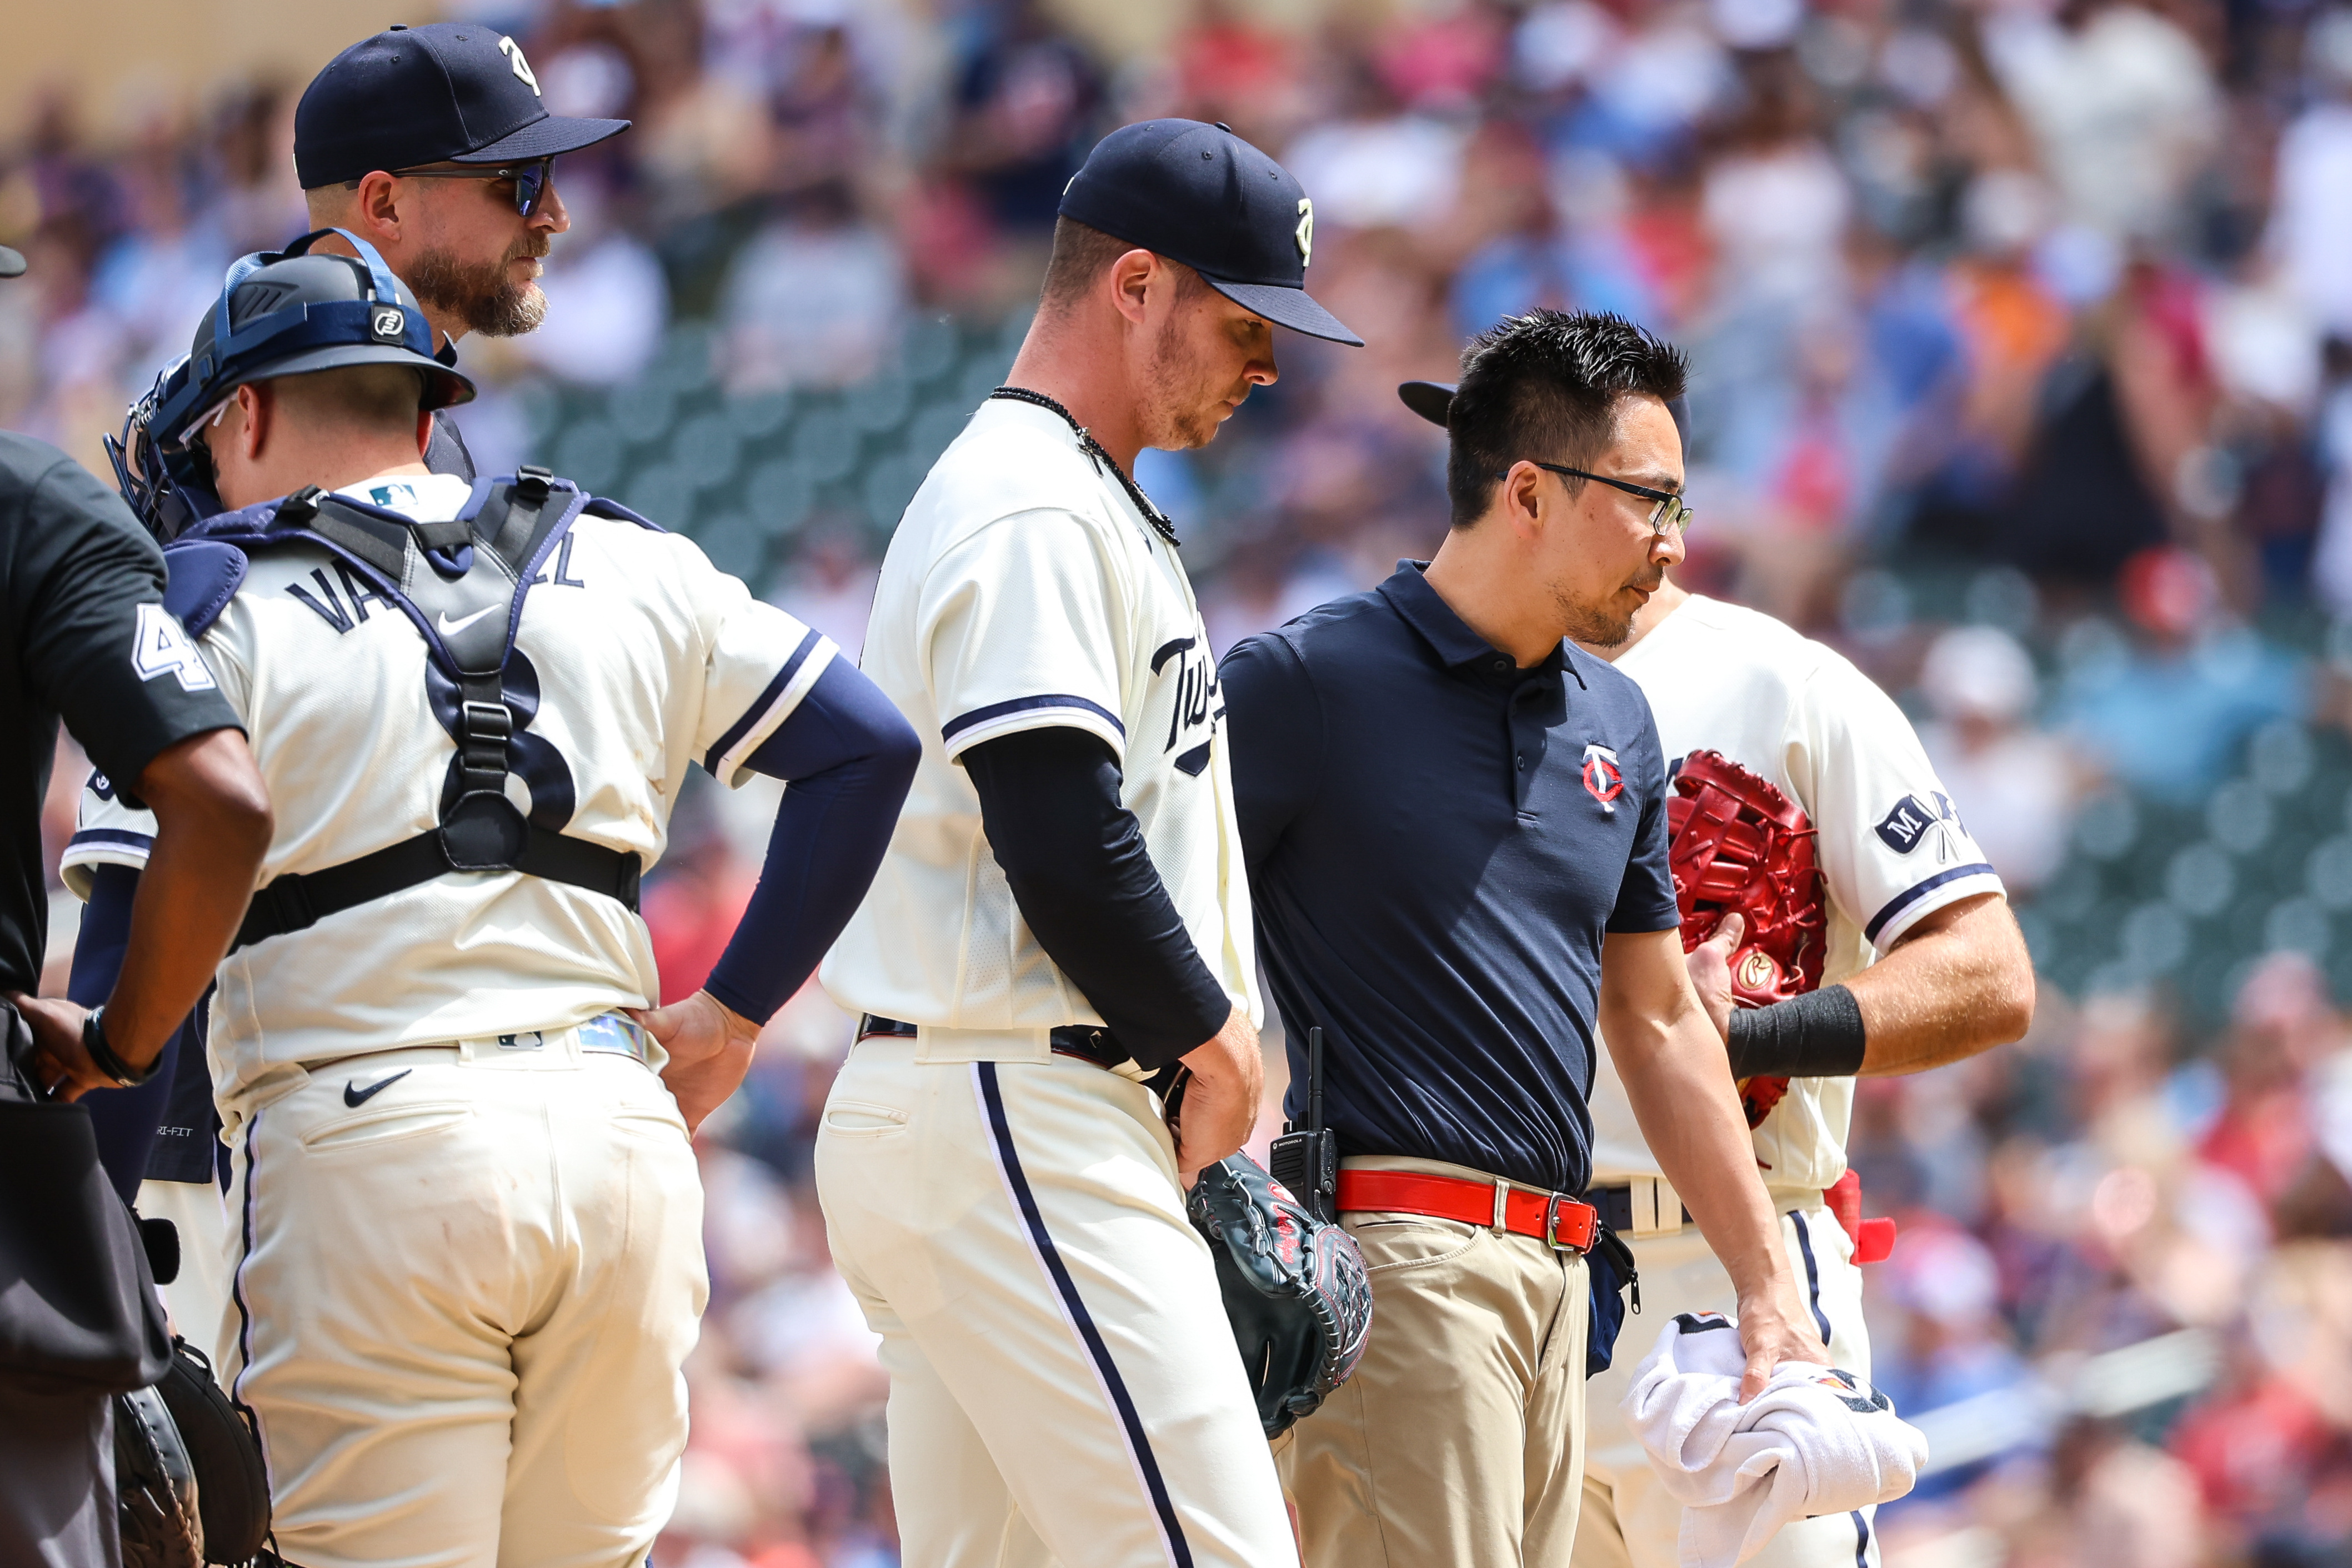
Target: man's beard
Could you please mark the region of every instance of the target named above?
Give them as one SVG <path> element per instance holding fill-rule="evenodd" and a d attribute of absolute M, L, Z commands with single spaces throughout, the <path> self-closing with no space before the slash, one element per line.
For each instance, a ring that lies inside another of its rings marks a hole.
<path fill-rule="evenodd" d="M 459 321 L 467 330 L 489 337 L 512 337 L 530 332 L 543 323 L 547 311 L 547 298 L 535 281 L 511 282 L 507 270 L 515 260 L 546 255 L 547 243 L 543 236 L 525 235 L 497 263 L 469 264 L 443 250 L 429 250 L 421 254 L 404 280 L 424 306 Z"/>
<path fill-rule="evenodd" d="M 1201 373 L 1185 363 L 1180 353 L 1181 333 L 1173 315 L 1163 325 L 1147 368 L 1140 422 L 1146 446 L 1168 450 L 1189 450 L 1207 445 L 1213 438 L 1221 423 L 1218 414 L 1221 401 L 1203 382 Z"/>
<path fill-rule="evenodd" d="M 1631 635 L 1633 622 L 1641 608 L 1620 615 L 1607 601 L 1599 605 L 1580 603 L 1570 599 L 1565 591 L 1555 586 L 1552 592 L 1564 622 L 1567 637 L 1580 643 L 1595 648 L 1612 649 L 1622 645 Z M 1663 585 L 1664 574 L 1661 570 L 1651 580 L 1631 583 L 1654 594 Z"/>

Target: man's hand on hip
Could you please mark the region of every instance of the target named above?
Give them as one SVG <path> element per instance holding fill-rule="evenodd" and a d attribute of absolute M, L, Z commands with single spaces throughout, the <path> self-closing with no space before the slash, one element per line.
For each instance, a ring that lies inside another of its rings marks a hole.
<path fill-rule="evenodd" d="M 706 991 L 698 991 L 680 1002 L 663 1008 L 630 1013 L 664 1047 L 670 1059 L 660 1075 L 675 1097 L 690 1133 L 733 1093 L 749 1071 L 761 1026 L 725 1007 Z"/>
<path fill-rule="evenodd" d="M 1240 1150 L 1256 1124 L 1263 1090 L 1263 1062 L 1256 1031 L 1244 1014 L 1235 1009 L 1217 1035 L 1181 1059 L 1192 1075 L 1181 1106 L 1177 1155 L 1181 1185 L 1189 1189 L 1201 1169 Z"/>

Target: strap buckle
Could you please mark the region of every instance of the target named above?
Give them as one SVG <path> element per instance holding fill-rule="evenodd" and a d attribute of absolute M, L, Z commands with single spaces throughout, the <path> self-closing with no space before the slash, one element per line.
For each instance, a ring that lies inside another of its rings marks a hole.
<path fill-rule="evenodd" d="M 478 774 L 502 774 L 508 770 L 508 748 L 513 731 L 512 714 L 503 702 L 466 701 L 461 704 L 458 729 L 464 770 Z"/>

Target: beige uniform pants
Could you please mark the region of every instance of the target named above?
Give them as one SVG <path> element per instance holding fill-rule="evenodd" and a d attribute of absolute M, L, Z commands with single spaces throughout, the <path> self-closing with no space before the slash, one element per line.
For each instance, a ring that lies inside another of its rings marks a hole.
<path fill-rule="evenodd" d="M 1573 1556 L 1575 1568 L 1678 1568 L 1681 1509 L 1661 1486 L 1619 1409 L 1633 1373 L 1653 1348 L 1661 1326 L 1679 1312 L 1708 1311 L 1736 1314 L 1736 1294 L 1731 1279 L 1692 1225 L 1671 1234 L 1629 1239 L 1640 1273 L 1643 1312 L 1625 1319 L 1611 1369 L 1592 1381 L 1582 1518 Z M 1795 1279 L 1828 1344 L 1833 1364 L 1866 1379 L 1870 1374 L 1870 1352 L 1862 1311 L 1862 1270 L 1852 1262 L 1852 1241 L 1817 1196 L 1775 1192 L 1783 1239 Z M 1871 1509 L 1808 1520 L 1784 1528 L 1750 1564 L 1767 1568 L 1871 1568 L 1879 1562 Z"/>
<path fill-rule="evenodd" d="M 232 1237 L 224 1194 L 213 1182 L 193 1183 L 148 1179 L 140 1187 L 134 1207 L 142 1218 L 171 1220 L 178 1234 L 181 1262 L 177 1278 L 161 1290 L 174 1333 L 208 1356 L 215 1351 L 228 1302 Z"/>
<path fill-rule="evenodd" d="M 831 1090 L 814 1161 L 835 1260 L 877 1334 L 891 1383 L 887 1416 L 892 1488 L 907 1568 L 997 1568 L 1056 1560 L 1074 1568 L 1286 1568 L 1297 1561 L 1284 1504 L 1205 1244 L 1184 1218 L 1170 1139 L 1150 1092 L 1133 1079 L 1049 1052 L 1045 1030 L 997 1034 L 925 1029 L 921 1040 L 861 1040 Z"/>
<path fill-rule="evenodd" d="M 582 1049 L 578 1030 L 362 1055 L 314 1069 L 291 1089 L 239 1104 L 232 1141 L 238 1259 L 218 1365 L 235 1397 L 257 1416 L 269 1471 L 279 1552 L 304 1568 L 615 1568 L 642 1563 L 673 1504 L 688 1415 L 682 1370 L 707 1295 L 698 1166 L 674 1100 L 647 1062 Z"/>
<path fill-rule="evenodd" d="M 1409 1215 L 1367 1212 L 1342 1216 L 1367 1259 L 1375 1310 L 1366 1353 L 1353 1376 L 1314 1415 L 1298 1423 L 1281 1456 L 1282 1475 L 1297 1505 L 1308 1568 L 1566 1568 L 1578 1524 L 1585 1406 L 1584 1362 L 1590 1313 L 1584 1260 L 1537 1239 L 1478 1226 Z M 1496 1178 L 1446 1164 L 1392 1156 L 1346 1159 L 1347 1168 L 1401 1169 L 1492 1181 Z"/>

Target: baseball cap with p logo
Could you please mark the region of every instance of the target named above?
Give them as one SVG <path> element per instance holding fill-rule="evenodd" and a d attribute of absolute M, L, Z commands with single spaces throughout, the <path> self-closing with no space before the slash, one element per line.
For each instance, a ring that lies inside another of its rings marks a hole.
<path fill-rule="evenodd" d="M 1313 247 L 1313 207 L 1298 182 L 1276 162 L 1223 125 L 1165 118 L 1125 126 L 1100 141 L 1063 193 L 1059 215 L 1193 268 L 1215 290 L 1271 321 L 1309 336 L 1361 347 L 1360 340 L 1304 291 Z"/>
<path fill-rule="evenodd" d="M 396 172 L 442 162 L 496 165 L 533 162 L 585 148 L 630 128 L 629 120 L 551 116 L 543 105 L 539 81 L 519 44 L 492 26 L 472 23 L 436 23 L 415 27 L 394 26 L 343 50 L 307 87 L 296 109 L 294 151 L 299 182 L 305 191 L 359 179 L 373 171 Z"/>

